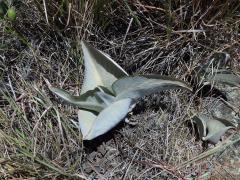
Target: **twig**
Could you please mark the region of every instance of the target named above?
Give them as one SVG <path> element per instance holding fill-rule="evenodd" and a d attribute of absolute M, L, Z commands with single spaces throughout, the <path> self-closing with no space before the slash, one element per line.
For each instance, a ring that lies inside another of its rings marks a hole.
<path fill-rule="evenodd" d="M 176 170 L 175 169 L 177 168 L 171 167 L 171 168 L 167 165 L 166 165 L 158 160 L 149 153 L 140 147 L 137 146 L 138 149 L 147 154 L 151 157 L 152 157 L 155 162 L 157 162 L 157 164 L 155 163 L 156 164 L 152 164 L 148 162 L 145 162 L 144 160 L 144 163 L 152 166 L 152 167 L 159 168 L 165 171 L 174 176 L 179 178 L 180 179 L 184 179 L 180 174 L 176 174 Z M 138 161 L 136 162 L 142 163 L 143 161 Z"/>
<path fill-rule="evenodd" d="M 123 180 L 125 180 L 127 176 L 127 174 L 136 156 L 138 152 L 138 150 L 137 150 L 134 155 L 125 173 Z"/>
<path fill-rule="evenodd" d="M 124 43 L 126 39 L 128 33 L 130 29 L 131 25 L 133 21 L 133 18 L 131 18 L 127 29 L 125 35 L 123 39 L 123 41 L 121 45 L 120 56 L 121 57 Z"/>
<path fill-rule="evenodd" d="M 46 21 L 47 23 L 48 26 L 49 24 L 47 11 L 46 4 L 45 0 L 43 0 L 44 9 Z"/>
<path fill-rule="evenodd" d="M 158 10 L 164 12 L 166 12 L 166 10 L 158 7 L 148 5 L 144 5 L 139 2 L 138 3 L 134 5 L 142 7 L 145 9 L 149 9 Z"/>
<path fill-rule="evenodd" d="M 218 152 L 223 151 L 228 147 L 240 141 L 240 136 L 237 136 L 239 137 L 234 140 L 230 140 L 226 142 L 224 142 L 213 148 L 193 158 L 187 161 L 182 164 L 177 168 L 178 170 L 186 166 L 187 165 L 191 164 L 200 160 L 214 154 Z"/>
<path fill-rule="evenodd" d="M 14 99 L 16 102 L 16 95 L 12 85 L 11 80 L 8 74 L 8 79 L 10 88 L 13 94 Z"/>
<path fill-rule="evenodd" d="M 68 11 L 68 15 L 67 22 L 65 28 L 69 25 L 71 14 L 72 3 L 69 3 Z"/>
<path fill-rule="evenodd" d="M 101 174 L 100 174 L 94 166 L 89 162 L 88 163 L 91 167 L 94 172 L 95 170 L 95 172 L 99 177 L 99 179 L 104 180 L 108 179 L 106 178 Z"/>
<path fill-rule="evenodd" d="M 164 171 L 165 171 L 175 177 L 179 179 L 184 179 L 184 177 L 182 175 L 178 174 L 177 174 L 175 169 L 171 169 L 167 167 L 162 165 L 149 162 L 145 161 L 142 161 L 134 160 L 132 161 L 140 164 L 147 165 L 148 165 L 155 168 L 159 168 L 163 170 Z"/>

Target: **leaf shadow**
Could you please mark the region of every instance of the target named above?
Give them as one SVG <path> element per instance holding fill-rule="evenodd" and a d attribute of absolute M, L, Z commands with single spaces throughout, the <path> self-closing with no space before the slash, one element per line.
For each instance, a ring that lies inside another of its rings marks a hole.
<path fill-rule="evenodd" d="M 114 139 L 115 136 L 118 131 L 124 127 L 125 122 L 123 121 L 121 121 L 118 125 L 106 133 L 92 140 L 86 140 L 83 142 L 86 154 L 87 153 L 92 153 L 93 151 L 97 151 L 97 148 L 101 145 L 107 142 L 112 139 Z"/>
<path fill-rule="evenodd" d="M 226 96 L 223 92 L 209 84 L 210 85 L 203 85 L 203 86 L 199 88 L 200 87 L 195 87 L 194 90 L 197 94 L 198 97 L 206 97 L 221 98 L 227 101 L 227 97 Z"/>
<path fill-rule="evenodd" d="M 206 150 L 208 147 L 208 142 L 206 141 L 202 141 L 202 140 L 199 133 L 196 123 L 190 122 L 192 121 L 187 121 L 186 123 L 186 127 L 187 126 L 189 130 L 191 135 L 195 136 L 197 142 L 201 141 L 203 150 Z"/>
<path fill-rule="evenodd" d="M 138 101 L 135 107 L 132 111 L 132 115 L 140 114 L 146 111 L 146 109 L 151 109 L 155 111 L 157 111 L 160 109 L 165 110 L 163 109 L 167 109 L 167 107 L 162 101 L 162 96 L 159 94 L 155 94 L 155 96 L 153 96 L 151 95 L 146 97 L 139 100 Z M 85 148 L 85 152 L 90 153 L 97 150 L 98 147 L 112 139 L 114 140 L 117 132 L 121 130 L 125 125 L 126 123 L 123 121 L 121 121 L 118 125 L 106 133 L 92 140 L 85 140 L 83 143 Z"/>
<path fill-rule="evenodd" d="M 138 114 L 140 114 L 146 111 L 146 109 L 150 109 L 155 111 L 159 111 L 160 109 L 163 110 L 167 109 L 167 105 L 164 103 L 163 96 L 159 93 L 155 93 L 157 94 L 146 96 L 148 97 L 143 98 L 139 100 L 136 106 L 133 110 L 133 115 Z"/>

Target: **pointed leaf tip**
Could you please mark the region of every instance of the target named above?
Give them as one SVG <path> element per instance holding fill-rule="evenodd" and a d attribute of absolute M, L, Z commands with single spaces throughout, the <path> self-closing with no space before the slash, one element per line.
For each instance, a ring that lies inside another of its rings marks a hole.
<path fill-rule="evenodd" d="M 78 124 L 82 134 L 83 138 L 87 136 L 88 132 L 92 129 L 91 128 L 97 117 L 97 114 L 94 113 L 90 111 L 83 110 L 79 110 L 78 113 L 78 122 L 79 122 Z"/>
<path fill-rule="evenodd" d="M 79 96 L 74 96 L 72 95 L 68 92 L 62 89 L 50 86 L 52 87 L 49 88 L 52 93 L 53 93 L 68 103 L 80 107 L 78 108 L 86 109 L 98 112 L 102 111 L 106 106 L 106 104 L 101 100 L 99 100 L 96 96 L 96 92 L 99 90 L 95 89 L 87 92 L 86 93 Z"/>
<path fill-rule="evenodd" d="M 221 138 L 228 129 L 231 129 L 236 127 L 233 123 L 227 120 L 218 118 L 209 117 L 205 115 L 201 114 L 199 116 L 195 116 L 194 115 L 193 120 L 196 124 L 199 132 L 200 137 L 205 141 L 208 141 L 214 144 L 217 144 Z"/>
<path fill-rule="evenodd" d="M 192 91 L 192 88 L 183 81 L 179 80 L 175 78 L 157 75 L 144 75 L 140 76 L 131 76 L 122 78 L 114 82 L 112 86 L 113 89 L 116 96 L 116 99 L 129 98 L 137 99 L 150 94 L 165 90 L 172 89 L 184 89 Z"/>
<path fill-rule="evenodd" d="M 85 140 L 91 140 L 103 134 L 104 134 L 116 126 L 119 122 L 123 120 L 128 113 L 129 109 L 131 106 L 133 102 L 132 99 L 128 98 L 113 102 L 115 103 L 113 103 L 101 112 L 92 123 L 92 125 L 87 134 L 85 133 L 84 137 L 82 138 Z M 86 132 L 85 130 L 82 131 Z M 78 122 L 81 123 L 81 122 L 82 121 Z"/>
<path fill-rule="evenodd" d="M 207 122 L 207 128 L 208 132 L 207 136 L 201 138 L 206 141 L 206 140 L 214 144 L 217 144 L 220 140 L 221 138 L 228 129 L 233 128 L 234 127 L 224 125 L 222 122 L 212 119 Z"/>
<path fill-rule="evenodd" d="M 127 72 L 123 69 L 115 62 L 109 57 L 107 56 L 102 52 L 96 49 L 90 45 L 85 41 L 82 41 L 82 48 L 83 52 L 85 69 L 84 76 L 84 80 L 82 88 L 81 93 L 82 94 L 97 87 L 97 86 L 101 86 L 105 87 L 111 91 L 112 91 L 111 87 L 112 83 L 118 79 L 119 78 L 126 76 L 128 76 Z"/>

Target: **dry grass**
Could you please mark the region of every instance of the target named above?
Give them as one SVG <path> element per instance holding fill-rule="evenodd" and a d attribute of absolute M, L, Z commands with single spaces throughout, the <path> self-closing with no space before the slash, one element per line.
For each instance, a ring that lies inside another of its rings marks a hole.
<path fill-rule="evenodd" d="M 0 176 L 3 180 L 16 178 L 29 179 L 79 179 L 83 178 L 110 179 L 119 179 L 204 178 L 221 179 L 225 177 L 238 179 L 239 173 L 239 145 L 234 145 L 222 154 L 215 153 L 209 157 L 205 157 L 198 161 L 180 166 L 214 146 L 202 143 L 187 122 L 190 118 L 192 110 L 205 111 L 214 106 L 215 101 L 211 98 L 205 98 L 181 91 L 174 91 L 161 93 L 145 98 L 138 105 L 130 117 L 131 121 L 138 122 L 134 127 L 123 123 L 111 133 L 93 142 L 82 142 L 81 133 L 77 130 L 70 120 L 76 120 L 76 108 L 65 105 L 50 94 L 43 79 L 46 76 L 52 83 L 78 94 L 81 86 L 83 71 L 80 44 L 81 39 L 87 39 L 91 44 L 107 53 L 131 74 L 138 74 L 155 73 L 174 76 L 187 81 L 194 68 L 200 64 L 207 62 L 212 55 L 217 52 L 227 52 L 231 55 L 234 71 L 239 73 L 239 60 L 240 56 L 239 45 L 240 2 L 231 0 L 225 1 L 185 1 L 140 1 L 136 0 L 128 1 L 99 1 L 81 0 L 43 1 L 35 0 L 34 1 L 16 2 L 17 19 L 14 23 L 6 20 L 0 21 L 0 115 Z M 233 130 L 230 135 L 238 135 Z"/>

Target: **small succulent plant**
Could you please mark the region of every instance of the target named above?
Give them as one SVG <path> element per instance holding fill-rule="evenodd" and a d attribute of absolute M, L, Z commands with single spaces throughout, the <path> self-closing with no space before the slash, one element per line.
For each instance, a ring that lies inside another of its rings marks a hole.
<path fill-rule="evenodd" d="M 238 125 L 233 122 L 225 119 L 214 117 L 210 117 L 206 115 L 200 114 L 202 115 L 195 116 L 194 115 L 193 120 L 197 125 L 197 129 L 198 127 L 199 134 L 203 141 L 208 141 L 214 144 L 217 144 L 219 141 L 222 135 L 229 129 L 236 128 L 237 126 Z"/>
<path fill-rule="evenodd" d="M 206 84 L 210 84 L 214 86 L 214 84 L 218 83 L 231 86 L 240 87 L 240 77 L 233 72 L 230 68 L 228 64 L 231 64 L 230 59 L 230 55 L 226 53 L 220 53 L 216 55 L 209 61 L 209 62 L 197 68 L 196 69 L 195 71 L 199 80 L 200 80 L 200 85 L 201 83 Z"/>
<path fill-rule="evenodd" d="M 207 84 L 225 94 L 228 98 L 235 99 L 229 91 L 230 92 L 232 88 L 240 88 L 240 77 L 233 72 L 228 66 L 230 63 L 230 55 L 226 53 L 219 53 L 214 56 L 209 62 L 200 67 L 196 69 L 196 75 L 198 80 L 199 86 L 203 86 Z M 233 108 L 233 106 L 228 100 L 227 101 L 223 100 L 225 102 L 221 104 L 220 103 L 219 107 L 215 107 L 214 113 L 215 115 L 217 111 L 218 116 L 214 115 L 209 115 L 199 114 L 194 116 L 192 121 L 196 123 L 200 136 L 204 141 L 208 141 L 214 144 L 218 143 L 224 133 L 229 129 L 235 128 L 238 126 L 238 122 L 236 122 L 236 117 L 231 116 L 231 114 L 228 110 L 232 107 L 234 112 L 238 108 Z M 228 116 L 224 115 L 223 117 L 218 117 L 219 115 L 221 116 L 226 113 L 228 113 Z M 238 101 L 238 99 L 235 100 Z M 221 107 L 221 109 L 218 108 Z"/>
<path fill-rule="evenodd" d="M 84 56 L 84 63 L 85 67 L 84 80 L 81 90 L 80 96 L 73 96 L 64 90 L 54 87 L 49 84 L 49 89 L 55 94 L 64 100 L 71 104 L 76 105 L 80 108 L 78 115 L 79 126 L 84 140 L 91 140 L 109 131 L 125 118 L 127 114 L 131 111 L 138 99 L 147 95 L 164 90 L 180 88 L 192 91 L 191 87 L 184 82 L 175 78 L 157 75 L 143 75 L 129 76 L 127 72 L 123 69 L 107 55 L 91 46 L 86 42 L 82 40 L 82 48 Z"/>

